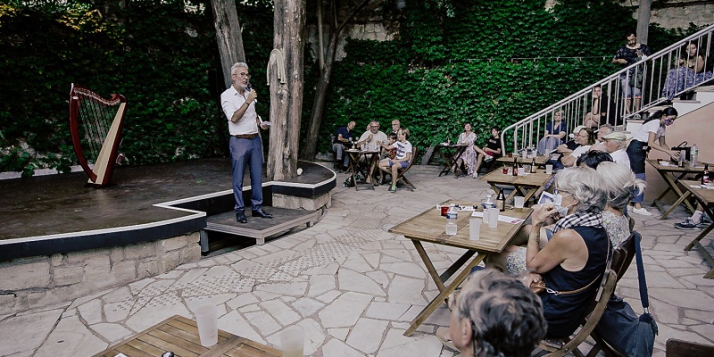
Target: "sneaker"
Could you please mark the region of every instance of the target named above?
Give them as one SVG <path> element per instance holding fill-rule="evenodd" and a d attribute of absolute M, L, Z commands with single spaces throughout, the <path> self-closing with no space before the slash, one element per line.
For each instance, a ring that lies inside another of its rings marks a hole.
<path fill-rule="evenodd" d="M 707 224 L 707 225 L 712 223 L 711 217 L 710 219 L 707 215 L 702 215 L 701 222 L 700 224 Z"/>
<path fill-rule="evenodd" d="M 390 184 L 389 192 L 394 193 L 396 193 L 397 189 L 396 185 L 392 184 L 391 186 Z"/>
<path fill-rule="evenodd" d="M 472 178 L 475 179 L 479 178 L 478 177 L 478 173 L 476 172 L 475 172 L 472 174 Z"/>
<path fill-rule="evenodd" d="M 674 225 L 676 228 L 683 229 L 693 229 L 698 227 L 701 222 L 694 223 L 691 219 L 692 218 L 686 218 L 685 220 L 679 223 L 675 223 Z"/>
<path fill-rule="evenodd" d="M 644 208 L 633 208 L 632 211 L 634 213 L 645 216 L 652 216 L 652 213 L 651 213 Z"/>

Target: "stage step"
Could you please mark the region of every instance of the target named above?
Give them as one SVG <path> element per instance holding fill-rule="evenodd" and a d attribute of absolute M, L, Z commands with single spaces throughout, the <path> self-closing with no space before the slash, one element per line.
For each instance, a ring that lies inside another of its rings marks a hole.
<path fill-rule="evenodd" d="M 312 211 L 308 211 L 300 209 L 289 209 L 273 207 L 264 207 L 267 212 L 271 213 L 274 217 L 273 219 L 265 219 L 251 216 L 251 209 L 246 209 L 246 215 L 249 222 L 242 224 L 237 222 L 235 216 L 235 211 L 231 211 L 207 217 L 206 222 L 206 227 L 200 232 L 201 242 L 201 250 L 203 254 L 208 253 L 208 236 L 207 231 L 220 232 L 248 238 L 256 239 L 256 244 L 261 245 L 265 243 L 265 238 L 285 232 L 301 225 L 305 224 L 309 227 L 318 220 L 322 210 Z"/>

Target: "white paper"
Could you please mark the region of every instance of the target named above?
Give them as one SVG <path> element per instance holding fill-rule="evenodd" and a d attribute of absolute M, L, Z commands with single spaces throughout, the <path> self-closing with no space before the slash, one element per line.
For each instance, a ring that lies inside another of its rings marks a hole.
<path fill-rule="evenodd" d="M 273 124 L 269 121 L 261 121 L 261 123 L 260 121 L 261 125 L 271 126 Z"/>
<path fill-rule="evenodd" d="M 525 220 L 521 219 L 499 214 L 498 219 L 499 221 L 512 224 L 518 224 L 524 221 Z M 474 211 L 471 215 L 472 217 L 476 217 L 483 218 L 483 212 L 478 211 Z"/>

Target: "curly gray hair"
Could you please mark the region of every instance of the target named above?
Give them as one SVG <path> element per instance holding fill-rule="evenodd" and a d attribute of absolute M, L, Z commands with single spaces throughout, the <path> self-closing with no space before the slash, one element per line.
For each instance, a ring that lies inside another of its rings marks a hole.
<path fill-rule="evenodd" d="M 596 214 L 602 212 L 605 206 L 607 199 L 604 180 L 595 170 L 589 167 L 580 166 L 564 169 L 556 175 L 556 187 L 560 190 L 569 192 L 572 196 L 578 200 L 576 211 L 582 211 Z"/>
<path fill-rule="evenodd" d="M 646 185 L 645 181 L 636 178 L 634 174 L 629 167 L 621 164 L 617 164 L 613 162 L 603 162 L 599 164 L 596 170 L 602 177 L 605 185 L 604 187 L 607 193 L 608 205 L 619 210 L 623 210 L 630 201 L 640 192 L 644 192 Z"/>
<path fill-rule="evenodd" d="M 547 327 L 547 323 L 544 317 L 541 299 L 527 287 L 516 278 L 492 269 L 488 269 L 473 274 L 470 279 L 466 282 L 457 298 L 455 312 L 459 319 L 469 319 L 473 333 L 474 357 L 522 357 L 529 356 L 534 349 L 545 336 Z"/>

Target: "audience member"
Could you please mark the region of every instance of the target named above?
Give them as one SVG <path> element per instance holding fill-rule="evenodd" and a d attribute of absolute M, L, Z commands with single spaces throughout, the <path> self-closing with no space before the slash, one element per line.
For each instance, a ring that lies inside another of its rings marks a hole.
<path fill-rule="evenodd" d="M 568 155 L 564 155 L 561 160 L 563 167 L 570 167 L 575 166 L 577 161 L 578 157 L 589 150 L 591 145 L 595 143 L 594 135 L 591 129 L 584 126 L 575 136 L 575 140 L 579 145 L 572 153 Z"/>
<path fill-rule="evenodd" d="M 396 119 L 391 121 L 391 133 L 389 134 L 393 134 L 392 133 L 396 135 L 401 127 L 400 122 L 400 121 Z"/>
<path fill-rule="evenodd" d="M 412 144 L 407 140 L 409 136 L 409 130 L 406 128 L 400 128 L 398 134 L 398 141 L 395 142 L 393 146 L 386 146 L 381 144 L 385 150 L 391 150 L 392 148 L 396 148 L 396 155 L 395 159 L 388 158 L 379 162 L 379 169 L 387 173 L 391 174 L 392 180 L 389 190 L 390 193 L 395 193 L 397 189 L 397 181 L 399 169 L 404 169 L 408 167 L 410 162 L 413 158 L 411 157 L 412 153 Z"/>
<path fill-rule="evenodd" d="M 643 192 L 646 185 L 644 181 L 637 179 L 629 168 L 613 162 L 603 162 L 595 169 L 601 177 L 607 178 L 603 180 L 605 190 L 607 193 L 607 203 L 602 214 L 603 218 L 603 224 L 613 245 L 614 249 L 618 247 L 630 236 L 630 219 L 625 214 L 625 209 L 637 192 Z"/>
<path fill-rule="evenodd" d="M 628 168 L 630 168 L 630 160 L 628 155 L 626 151 L 627 143 L 627 139 L 626 135 L 622 132 L 613 132 L 603 137 L 604 143 L 605 151 L 611 155 L 614 162 L 620 164 L 624 165 Z"/>
<path fill-rule="evenodd" d="M 642 94 L 641 90 L 642 86 L 643 72 L 643 68 L 633 68 L 620 75 L 621 84 L 623 95 L 626 99 L 625 113 L 628 114 L 633 110 L 635 112 L 639 111 Z M 636 32 L 633 30 L 628 30 L 626 33 L 627 44 L 619 48 L 611 62 L 620 64 L 625 68 L 637 62 L 645 56 L 652 55 L 647 45 L 641 44 L 637 42 Z M 632 105 L 634 98 L 634 107 Z"/>
<path fill-rule="evenodd" d="M 686 218 L 684 221 L 674 224 L 675 227 L 681 229 L 685 229 L 702 228 L 712 223 L 708 218 L 708 216 L 705 216 L 703 206 L 698 203 L 692 216 Z"/>
<path fill-rule="evenodd" d="M 683 49 L 681 58 L 677 59 L 674 64 L 676 67 L 669 71 L 666 78 L 662 92 L 662 96 L 667 98 L 668 100 L 672 100 L 676 94 L 696 85 L 697 84 L 710 80 L 713 76 L 711 71 L 704 71 L 705 59 L 702 51 L 699 51 L 697 44 L 693 42 L 689 42 Z M 690 99 L 688 95 L 684 94 L 682 99 Z"/>
<path fill-rule="evenodd" d="M 449 298 L 449 306 L 451 310 L 450 327 L 437 329 L 437 335 L 441 341 L 448 345 L 450 339 L 463 356 L 474 357 L 528 357 L 545 335 L 547 324 L 543 316 L 543 307 L 539 297 L 517 279 L 494 270 L 489 269 L 473 274 L 458 293 Z"/>
<path fill-rule="evenodd" d="M 379 130 L 380 125 L 378 121 L 374 120 L 376 121 L 371 121 L 366 132 L 361 135 L 357 144 L 358 147 L 367 147 L 378 148 L 380 143 L 387 143 L 387 135 L 383 132 Z"/>
<path fill-rule="evenodd" d="M 591 150 L 586 153 L 582 155 L 577 159 L 576 166 L 586 166 L 591 168 L 596 169 L 600 163 L 605 162 L 613 162 L 613 158 L 607 152 L 594 150 Z"/>
<path fill-rule="evenodd" d="M 603 142 L 603 141 L 602 137 L 609 134 L 613 132 L 613 127 L 608 124 L 602 124 L 598 129 L 596 135 L 596 142 Z"/>
<path fill-rule="evenodd" d="M 632 170 L 639 179 L 646 180 L 645 171 L 645 162 L 648 152 L 652 149 L 662 152 L 668 155 L 673 159 L 678 158 L 679 152 L 670 150 L 666 143 L 665 138 L 666 127 L 674 123 L 678 114 L 675 108 L 670 107 L 652 113 L 634 135 L 626 151 L 629 158 Z M 643 208 L 641 204 L 644 198 L 644 190 L 631 201 L 635 204 L 632 212 L 641 215 L 650 216 L 653 214 Z"/>
<path fill-rule="evenodd" d="M 349 155 L 344 155 L 345 145 L 350 143 L 352 136 L 351 132 L 354 128 L 356 124 L 354 121 L 350 121 L 347 126 L 339 127 L 337 131 L 337 135 L 334 140 L 332 145 L 333 149 L 336 154 L 336 158 L 338 162 L 342 162 L 343 169 L 347 169 L 349 162 Z"/>
<path fill-rule="evenodd" d="M 470 176 L 475 172 L 473 171 L 477 161 L 477 153 L 473 150 L 474 144 L 477 139 L 477 135 L 472 131 L 472 127 L 470 123 L 464 123 L 464 131 L 459 136 L 457 143 L 457 145 L 462 145 L 466 146 L 461 154 L 453 166 L 455 178 L 461 173 L 461 166 L 463 165 L 466 170 L 466 174 Z"/>
<path fill-rule="evenodd" d="M 537 149 L 538 155 L 548 155 L 560 145 L 561 145 L 567 134 L 567 126 L 563 121 L 563 110 L 556 110 L 553 114 L 553 121 L 546 124 L 545 132 L 543 138 L 538 142 Z"/>
<path fill-rule="evenodd" d="M 611 123 L 614 125 L 622 125 L 616 114 L 616 106 L 614 102 L 610 100 L 606 93 L 603 92 L 602 88 L 599 84 L 592 88 L 592 104 L 591 109 L 585 116 L 583 125 L 590 128 L 594 128 L 602 125 Z"/>
<path fill-rule="evenodd" d="M 480 148 L 474 144 L 473 150 L 477 153 L 477 161 L 473 173 L 472 177 L 477 179 L 478 171 L 481 166 L 482 162 L 489 162 L 493 161 L 496 157 L 501 155 L 502 153 L 501 147 L 499 142 L 500 130 L 496 127 L 491 127 L 491 137 L 489 138 L 486 147 Z"/>

